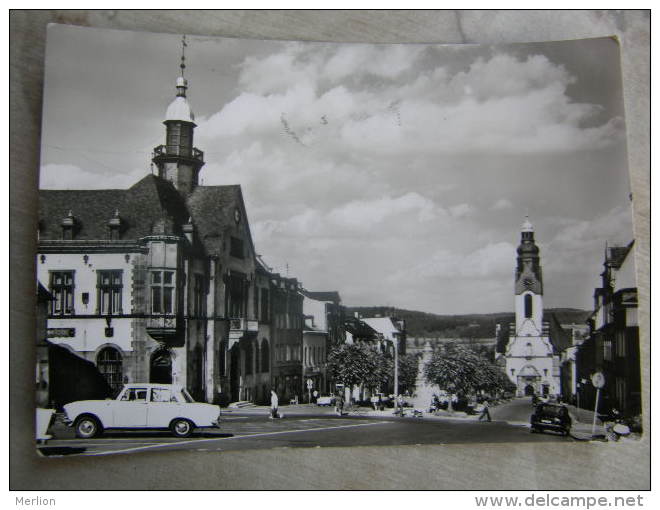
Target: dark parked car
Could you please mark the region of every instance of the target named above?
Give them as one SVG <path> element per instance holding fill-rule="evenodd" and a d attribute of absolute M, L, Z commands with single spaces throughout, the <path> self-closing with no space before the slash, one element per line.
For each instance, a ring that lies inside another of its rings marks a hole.
<path fill-rule="evenodd" d="M 531 426 L 530 430 L 532 433 L 545 430 L 550 430 L 562 433 L 564 435 L 568 435 L 570 431 L 572 422 L 567 409 L 564 405 L 549 403 L 541 403 L 536 406 L 534 413 L 531 415 L 530 422 Z"/>

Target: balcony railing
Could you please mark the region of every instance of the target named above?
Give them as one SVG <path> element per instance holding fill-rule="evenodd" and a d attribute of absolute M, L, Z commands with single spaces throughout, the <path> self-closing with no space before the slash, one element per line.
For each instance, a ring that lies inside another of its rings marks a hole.
<path fill-rule="evenodd" d="M 258 330 L 258 320 L 248 320 L 245 318 L 229 318 L 229 349 L 236 342 L 244 338 L 256 337 Z"/>
<path fill-rule="evenodd" d="M 249 320 L 245 318 L 230 318 L 230 331 L 253 332 L 258 332 L 258 320 Z"/>
<path fill-rule="evenodd" d="M 182 344 L 184 336 L 179 326 L 179 322 L 175 316 L 152 316 L 147 319 L 146 331 L 155 340 L 171 346 L 178 346 Z"/>
<path fill-rule="evenodd" d="M 176 145 L 160 145 L 155 147 L 153 153 L 153 157 L 164 156 L 179 156 L 197 160 L 203 163 L 204 159 L 204 152 L 194 147 L 192 148 L 183 147 Z"/>

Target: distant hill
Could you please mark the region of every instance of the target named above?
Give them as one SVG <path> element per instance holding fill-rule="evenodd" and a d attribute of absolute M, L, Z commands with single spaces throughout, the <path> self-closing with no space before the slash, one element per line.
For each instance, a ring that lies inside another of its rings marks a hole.
<path fill-rule="evenodd" d="M 462 337 L 483 338 L 494 337 L 497 323 L 504 324 L 514 321 L 514 312 L 508 312 L 484 314 L 441 315 L 411 310 L 407 310 L 384 306 L 375 306 L 371 307 L 347 307 L 348 313 L 352 315 L 356 312 L 364 317 L 385 316 L 394 316 L 406 320 L 408 337 Z M 567 324 L 571 323 L 584 324 L 590 313 L 589 311 L 567 308 L 544 309 L 544 315 L 554 314 L 561 324 Z"/>

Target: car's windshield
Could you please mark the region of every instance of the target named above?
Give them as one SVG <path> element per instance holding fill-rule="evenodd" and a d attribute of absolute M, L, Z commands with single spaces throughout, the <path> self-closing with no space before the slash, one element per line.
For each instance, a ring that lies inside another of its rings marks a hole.
<path fill-rule="evenodd" d="M 182 390 L 182 394 L 187 403 L 194 403 L 195 401 L 190 395 L 185 388 Z"/>
<path fill-rule="evenodd" d="M 565 414 L 565 408 L 564 408 L 560 406 L 553 406 L 545 405 L 541 407 L 540 411 L 542 414 L 557 417 L 561 416 Z"/>

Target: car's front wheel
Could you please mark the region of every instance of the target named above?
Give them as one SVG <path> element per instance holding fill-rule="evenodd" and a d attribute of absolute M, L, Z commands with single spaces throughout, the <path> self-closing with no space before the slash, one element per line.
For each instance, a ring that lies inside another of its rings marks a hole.
<path fill-rule="evenodd" d="M 100 434 L 102 430 L 101 426 L 97 418 L 89 415 L 85 415 L 77 419 L 75 426 L 75 432 L 77 437 L 84 439 L 89 439 L 94 437 Z"/>
<path fill-rule="evenodd" d="M 184 438 L 188 437 L 192 434 L 194 427 L 193 423 L 189 420 L 180 418 L 172 421 L 170 429 L 174 436 Z"/>

